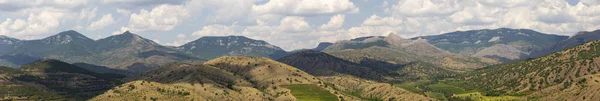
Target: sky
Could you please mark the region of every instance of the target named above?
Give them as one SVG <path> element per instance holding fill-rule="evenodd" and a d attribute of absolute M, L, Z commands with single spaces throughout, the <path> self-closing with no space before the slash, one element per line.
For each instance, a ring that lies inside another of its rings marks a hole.
<path fill-rule="evenodd" d="M 580 31 L 591 31 L 600 29 L 600 0 L 0 0 L 0 35 L 29 40 L 47 37 L 68 30 L 75 30 L 93 39 L 99 39 L 129 31 L 164 45 L 173 46 L 179 46 L 204 36 L 222 36 L 237 35 L 265 41 L 289 51 L 294 49 L 313 48 L 320 42 L 333 42 L 366 36 L 380 36 L 392 33 L 408 38 L 419 36 L 444 34 L 448 32 L 481 29 L 511 28 L 524 29 L 531 29 L 549 34 L 570 35 Z"/>

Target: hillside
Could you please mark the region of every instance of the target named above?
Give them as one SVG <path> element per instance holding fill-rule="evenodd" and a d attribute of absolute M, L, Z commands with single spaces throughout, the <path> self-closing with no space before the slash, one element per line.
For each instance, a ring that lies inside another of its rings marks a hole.
<path fill-rule="evenodd" d="M 358 77 L 365 78 L 373 80 L 384 80 L 385 73 L 377 72 L 374 68 L 364 67 L 358 64 L 351 62 L 332 56 L 328 54 L 316 51 L 310 50 L 304 50 L 306 51 L 301 51 L 284 57 L 278 60 L 279 61 L 295 67 L 306 72 L 315 76 L 333 76 L 343 74 L 349 75 L 353 75 Z"/>
<path fill-rule="evenodd" d="M 298 52 L 287 56 L 278 60 L 279 61 L 291 65 L 309 73 L 316 76 L 328 76 L 347 75 L 351 75 L 365 79 L 378 81 L 383 82 L 406 82 L 418 80 L 426 80 L 446 78 L 456 76 L 458 73 L 442 68 L 434 66 L 431 64 L 420 62 L 409 63 L 404 65 L 394 64 L 386 62 L 375 60 L 368 60 L 370 59 L 361 60 L 359 64 L 341 59 L 326 53 L 316 51 L 308 50 Z"/>
<path fill-rule="evenodd" d="M 322 42 L 318 44 L 317 47 L 313 48 L 312 50 L 318 51 L 322 51 L 326 49 L 328 47 L 332 45 L 333 45 L 333 43 L 327 42 Z"/>
<path fill-rule="evenodd" d="M 467 69 L 480 68 L 489 65 L 497 63 L 497 61 L 486 58 L 480 58 L 457 55 L 441 50 L 433 45 L 429 44 L 426 40 L 421 39 L 413 40 L 404 39 L 391 33 L 388 37 L 358 38 L 362 41 L 343 41 L 337 42 L 327 48 L 324 52 L 343 59 L 356 63 L 363 64 L 365 60 L 375 60 L 392 64 L 402 65 L 415 62 L 423 62 L 432 64 L 435 66 L 457 71 L 463 71 Z M 357 38 L 352 40 L 358 40 Z"/>
<path fill-rule="evenodd" d="M 318 85 L 319 81 L 314 77 L 304 72 L 279 62 L 265 58 L 231 57 L 222 57 L 207 62 L 201 65 L 182 64 L 178 63 L 155 69 L 134 77 L 130 80 L 138 80 L 122 85 L 91 100 L 108 100 L 110 95 L 110 100 L 127 99 L 133 98 L 136 99 L 141 99 L 145 96 L 159 99 L 173 98 L 182 99 L 215 100 L 221 100 L 225 99 L 232 100 L 276 100 L 295 99 L 291 94 L 289 89 L 282 87 L 283 85 L 300 84 L 307 84 Z M 181 91 L 186 93 L 177 95 L 172 95 L 166 92 Z M 129 84 L 135 86 L 135 89 L 128 88 Z M 153 93 L 139 93 L 141 92 L 155 92 Z M 157 93 L 157 89 L 161 89 Z"/>
<path fill-rule="evenodd" d="M 0 55 L 3 55 L 7 53 L 14 48 L 14 44 L 15 44 L 21 41 L 21 40 L 5 36 L 1 35 L 0 36 Z"/>
<path fill-rule="evenodd" d="M 431 99 L 392 86 L 378 85 L 372 85 L 378 83 L 371 81 L 368 83 L 360 83 L 362 88 L 351 88 L 353 89 L 364 89 L 365 94 L 359 95 L 353 95 L 340 90 L 339 88 L 350 88 L 350 85 L 338 84 L 333 84 L 333 81 L 322 80 L 303 71 L 282 63 L 266 58 L 234 57 L 228 57 L 217 58 L 200 65 L 196 65 L 181 63 L 174 63 L 160 68 L 154 69 L 140 75 L 129 78 L 130 82 L 116 87 L 92 99 L 93 101 L 98 100 L 104 101 L 109 100 L 140 99 L 155 100 L 167 99 L 174 100 L 320 100 L 334 99 L 355 100 L 359 100 L 369 96 L 380 99 L 423 99 Z M 389 90 L 385 87 L 393 88 L 396 91 Z M 362 80 L 354 77 L 347 77 L 357 80 Z M 363 88 L 369 87 L 373 89 Z"/>
<path fill-rule="evenodd" d="M 185 44 L 177 48 L 183 51 L 195 54 L 205 59 L 212 59 L 223 56 L 241 56 L 262 57 L 279 58 L 286 54 L 284 50 L 278 47 L 261 40 L 256 40 L 252 39 L 242 36 L 230 36 L 220 37 L 210 36 L 206 36 L 200 38 L 196 40 Z"/>
<path fill-rule="evenodd" d="M 594 30 L 596 31 L 592 31 L 588 32 L 588 31 L 579 32 L 571 36 L 567 39 L 559 42 L 556 44 L 539 51 L 534 52 L 530 57 L 536 58 L 534 57 L 539 57 L 550 54 L 556 52 L 562 51 L 562 50 L 574 47 L 579 45 L 584 44 L 591 41 L 600 40 L 600 30 Z"/>
<path fill-rule="evenodd" d="M 527 29 L 518 29 L 501 28 L 497 29 L 486 29 L 480 30 L 458 31 L 438 35 L 418 37 L 425 39 L 430 43 L 444 50 L 454 53 L 469 56 L 475 56 L 488 57 L 501 60 L 508 61 L 518 60 L 527 58 L 528 55 L 535 51 L 538 51 L 557 43 L 568 38 L 567 36 L 563 36 L 547 34 L 542 33 Z M 501 48 L 496 45 L 500 45 L 504 47 L 510 47 L 508 48 Z M 501 54 L 490 54 L 494 52 L 498 52 Z"/>
<path fill-rule="evenodd" d="M 496 65 L 466 73 L 461 79 L 468 83 L 469 88 L 476 88 L 494 94 L 528 94 L 532 92 L 541 93 L 545 94 L 533 94 L 532 96 L 544 99 L 553 99 L 557 98 L 549 95 L 561 95 L 561 98 L 556 99 L 571 99 L 580 98 L 584 96 L 591 97 L 586 95 L 572 94 L 578 92 L 580 93 L 585 92 L 593 94 L 597 94 L 597 90 L 595 90 L 593 86 L 598 82 L 587 82 L 597 79 L 596 73 L 600 70 L 600 41 L 594 41 L 581 45 L 555 53 L 538 58 L 511 63 Z"/>
<path fill-rule="evenodd" d="M 32 99 L 41 100 L 43 99 L 50 100 L 66 99 L 71 100 L 81 100 L 88 99 L 111 88 L 117 84 L 117 80 L 124 77 L 124 76 L 113 74 L 101 74 L 89 71 L 79 67 L 61 61 L 44 59 L 42 60 L 27 64 L 17 69 L 13 69 L 2 67 L 5 69 L 0 70 L 1 77 L 4 79 L 0 83 L 4 85 L 0 87 L 0 91 L 6 91 L 1 93 L 2 99 L 11 99 L 34 100 Z"/>

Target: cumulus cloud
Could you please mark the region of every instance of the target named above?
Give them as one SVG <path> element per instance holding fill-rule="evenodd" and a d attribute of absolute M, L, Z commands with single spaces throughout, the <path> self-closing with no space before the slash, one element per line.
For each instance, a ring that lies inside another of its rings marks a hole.
<path fill-rule="evenodd" d="M 355 4 L 347 0 L 272 0 L 262 5 L 252 5 L 252 12 L 262 15 L 265 14 L 291 15 L 296 15 L 294 16 L 303 15 L 310 15 L 327 14 L 350 13 L 355 13 L 359 12 L 359 8 L 354 5 Z"/>
<path fill-rule="evenodd" d="M 388 12 L 392 12 L 392 14 L 402 16 L 442 16 L 449 15 L 462 9 L 458 0 L 406 0 L 399 0 L 396 4 L 386 10 L 388 10 Z"/>
<path fill-rule="evenodd" d="M 255 2 L 255 0 L 192 0 L 185 4 L 188 9 L 197 11 L 191 14 L 200 14 L 200 10 L 196 9 L 205 8 L 210 9 L 211 13 L 210 15 L 207 15 L 207 22 L 214 23 L 221 23 L 219 24 L 226 23 L 240 22 L 246 20 L 247 20 L 249 14 L 252 6 Z"/>
<path fill-rule="evenodd" d="M 89 21 L 95 17 L 96 17 L 97 7 L 93 7 L 95 8 L 91 8 L 81 9 L 79 13 L 79 20 Z"/>
<path fill-rule="evenodd" d="M 236 32 L 234 26 L 236 25 L 229 26 L 214 24 L 216 25 L 207 25 L 205 26 L 201 29 L 197 31 L 192 33 L 192 36 L 199 38 L 199 37 L 206 36 L 222 36 L 233 35 L 237 35 L 238 33 Z"/>
<path fill-rule="evenodd" d="M 305 21 L 304 17 L 293 16 L 289 16 L 284 18 L 283 18 L 280 23 L 280 26 L 276 27 L 278 28 L 282 31 L 289 32 L 302 32 L 310 30 L 310 28 L 307 21 Z"/>
<path fill-rule="evenodd" d="M 179 5 L 171 5 L 163 4 L 165 5 L 160 5 L 154 8 L 150 11 L 143 9 L 138 13 L 131 14 L 129 23 L 127 27 L 127 29 L 129 29 L 135 31 L 147 31 L 151 30 L 156 31 L 166 31 L 171 30 L 177 25 L 183 23 L 184 19 L 186 19 L 191 16 L 190 15 L 187 10 L 183 6 Z"/>
<path fill-rule="evenodd" d="M 189 0 L 102 0 L 102 3 L 107 4 L 118 5 L 122 7 L 129 8 L 137 8 L 151 6 L 167 4 L 176 5 L 182 4 Z"/>
<path fill-rule="evenodd" d="M 113 18 L 112 14 L 107 14 L 105 15 L 97 21 L 91 23 L 87 28 L 89 30 L 95 30 L 104 28 L 110 25 L 112 25 L 116 23 L 114 19 Z"/>
<path fill-rule="evenodd" d="M 0 35 L 6 35 L 21 38 L 29 38 L 27 39 L 40 37 L 41 34 L 45 34 L 49 33 L 59 26 L 60 24 L 60 20 L 65 14 L 61 12 L 52 11 L 48 10 L 48 11 L 39 12 L 38 14 L 31 13 L 27 18 L 28 19 L 15 19 L 7 18 L 4 22 L 0 23 Z"/>
<path fill-rule="evenodd" d="M 404 22 L 400 19 L 398 19 L 391 17 L 387 17 L 383 18 L 376 15 L 372 15 L 364 21 L 362 25 L 365 26 L 398 26 L 402 24 Z"/>
<path fill-rule="evenodd" d="M 288 16 L 279 21 L 278 25 L 270 25 L 266 22 L 259 20 L 256 21 L 257 25 L 247 26 L 241 34 L 251 38 L 260 40 L 264 40 L 272 44 L 279 46 L 285 50 L 303 49 L 313 48 L 320 42 L 334 42 L 339 40 L 348 39 L 348 35 L 344 29 L 338 29 L 320 30 L 310 25 L 303 17 L 293 16 Z M 332 17 L 333 22 L 339 22 L 335 20 L 340 20 L 342 15 L 338 15 L 337 17 L 335 16 Z M 331 25 L 336 25 L 333 27 L 337 27 L 337 24 L 326 24 L 326 26 Z"/>
<path fill-rule="evenodd" d="M 170 43 L 165 43 L 162 45 L 173 46 L 180 46 L 185 44 L 189 42 L 191 42 L 191 40 L 187 39 L 186 35 L 184 34 L 179 34 L 176 36 L 176 40 Z"/>
<path fill-rule="evenodd" d="M 32 1 L 14 0 L 4 0 L 0 1 L 0 11 L 17 11 L 30 8 L 38 8 L 51 7 L 65 9 L 72 9 L 81 7 L 87 4 L 89 2 L 86 0 L 40 0 Z"/>
<path fill-rule="evenodd" d="M 320 26 L 319 29 L 322 30 L 333 30 L 340 29 L 342 26 L 344 22 L 345 18 L 345 16 L 341 14 L 340 14 L 333 16 L 328 23 L 325 24 Z"/>
<path fill-rule="evenodd" d="M 118 8 L 117 8 L 116 12 L 120 13 L 119 14 L 127 16 L 131 14 L 132 12 L 129 10 Z"/>

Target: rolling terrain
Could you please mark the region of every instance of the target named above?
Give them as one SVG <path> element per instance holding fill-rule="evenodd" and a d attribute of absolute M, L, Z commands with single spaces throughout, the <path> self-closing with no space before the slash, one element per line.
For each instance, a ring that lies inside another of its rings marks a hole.
<path fill-rule="evenodd" d="M 124 75 L 112 74 L 103 74 L 92 72 L 82 68 L 63 62 L 55 60 L 44 59 L 31 63 L 25 65 L 17 69 L 2 67 L 2 71 L 0 69 L 1 83 L 0 89 L 1 99 L 6 100 L 14 99 L 25 100 L 61 100 L 59 99 L 68 100 L 85 100 L 97 95 L 111 88 L 119 83 L 119 79 L 124 77 Z"/>
<path fill-rule="evenodd" d="M 352 77 L 347 77 L 350 82 L 370 82 L 368 83 L 358 83 L 361 88 L 356 88 L 342 83 L 342 79 L 334 81 L 332 80 L 321 80 L 327 78 L 324 76 L 314 76 L 296 68 L 267 58 L 233 57 L 220 57 L 199 65 L 195 65 L 180 63 L 176 63 L 152 70 L 137 76 L 129 77 L 130 82 L 116 87 L 92 99 L 93 100 L 99 100 L 148 99 L 211 100 L 313 100 L 324 100 L 328 101 L 341 99 L 348 100 L 357 100 L 369 98 L 384 99 L 412 99 L 431 100 L 431 98 L 424 97 L 387 84 L 379 84 L 375 82 Z M 351 88 L 354 90 L 361 90 L 359 93 L 343 91 L 339 88 Z M 363 95 L 351 95 L 361 93 Z"/>
<path fill-rule="evenodd" d="M 488 91 L 487 95 L 501 95 L 505 94 L 522 95 L 530 95 L 527 97 L 534 99 L 559 100 L 581 100 L 598 99 L 597 95 L 599 94 L 597 88 L 598 82 L 596 82 L 598 78 L 597 74 L 600 69 L 600 41 L 594 41 L 581 45 L 555 53 L 538 58 L 511 63 L 496 65 L 469 72 L 460 77 L 469 86 L 484 91 Z"/>
<path fill-rule="evenodd" d="M 446 78 L 455 76 L 459 73 L 438 67 L 432 65 L 432 64 L 421 62 L 408 63 L 403 65 L 393 64 L 385 62 L 374 60 L 364 60 L 359 64 L 341 59 L 326 53 L 310 50 L 306 50 L 304 51 L 298 52 L 287 56 L 278 60 L 279 61 L 293 66 L 309 73 L 316 76 L 326 76 L 349 75 L 355 76 L 360 78 L 378 81 L 383 82 L 403 82 L 419 80 L 426 80 Z"/>

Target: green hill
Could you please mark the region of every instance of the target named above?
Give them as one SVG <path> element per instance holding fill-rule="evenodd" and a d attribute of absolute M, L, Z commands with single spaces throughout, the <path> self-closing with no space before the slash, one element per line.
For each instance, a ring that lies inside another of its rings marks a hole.
<path fill-rule="evenodd" d="M 578 94 L 572 95 L 564 95 L 560 94 L 562 92 L 570 89 L 576 86 L 581 89 L 576 92 L 586 92 L 594 94 L 599 94 L 591 86 L 598 82 L 591 82 L 587 81 L 597 79 L 592 75 L 596 75 L 600 69 L 599 61 L 600 57 L 600 41 L 594 41 L 581 45 L 555 53 L 538 58 L 503 64 L 491 66 L 466 73 L 461 78 L 469 85 L 463 85 L 468 88 L 478 89 L 482 91 L 487 91 L 486 95 L 509 94 L 527 95 L 533 92 L 546 94 L 530 95 L 533 97 L 540 98 L 553 97 L 547 95 L 554 94 L 559 94 L 563 96 L 553 100 L 562 99 L 572 99 L 575 97 L 583 97 Z M 550 93 L 546 91 L 552 91 Z"/>

